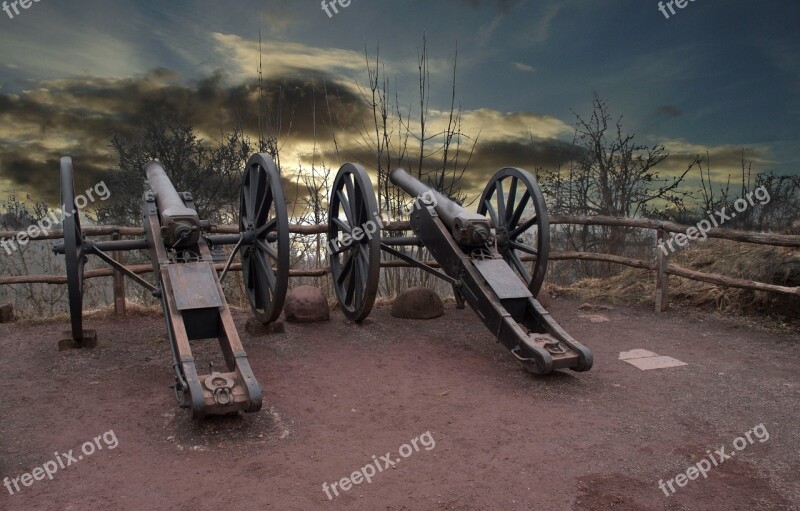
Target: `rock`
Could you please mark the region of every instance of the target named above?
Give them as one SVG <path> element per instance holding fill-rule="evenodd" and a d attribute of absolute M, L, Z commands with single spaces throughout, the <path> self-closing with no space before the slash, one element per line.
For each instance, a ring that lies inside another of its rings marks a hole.
<path fill-rule="evenodd" d="M 544 288 L 540 290 L 540 291 L 536 299 L 545 309 L 549 308 L 551 303 L 551 298 L 549 292 Z"/>
<path fill-rule="evenodd" d="M 443 302 L 436 292 L 424 287 L 414 287 L 407 289 L 396 298 L 392 307 L 391 314 L 394 317 L 406 319 L 433 319 L 442 316 L 444 312 Z"/>
<path fill-rule="evenodd" d="M 6 323 L 14 321 L 14 314 L 13 305 L 11 302 L 0 305 L 0 323 Z"/>
<path fill-rule="evenodd" d="M 586 311 L 608 311 L 613 310 L 613 307 L 606 305 L 595 305 L 588 303 L 584 303 L 578 307 L 579 310 Z"/>
<path fill-rule="evenodd" d="M 588 315 L 584 315 L 582 314 L 577 316 L 580 318 L 587 319 L 591 322 L 594 323 L 601 323 L 607 322 L 611 321 L 605 316 L 597 314 Z"/>
<path fill-rule="evenodd" d="M 300 286 L 291 290 L 286 299 L 284 307 L 284 312 L 286 320 L 290 322 L 312 322 L 327 321 L 329 318 L 329 309 L 328 302 L 324 294 L 319 288 L 312 286 Z"/>

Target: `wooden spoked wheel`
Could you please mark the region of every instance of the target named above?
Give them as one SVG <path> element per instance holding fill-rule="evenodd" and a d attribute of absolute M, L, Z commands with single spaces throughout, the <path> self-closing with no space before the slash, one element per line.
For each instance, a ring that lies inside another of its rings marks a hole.
<path fill-rule="evenodd" d="M 497 172 L 491 179 L 483 191 L 478 208 L 478 213 L 489 216 L 496 230 L 498 249 L 505 260 L 527 284 L 529 290 L 535 298 L 538 294 L 545 278 L 548 262 L 550 238 L 549 222 L 543 195 L 535 177 L 527 171 L 516 168 L 504 168 Z M 535 260 L 531 264 L 521 259 L 523 255 L 534 256 Z"/>
<path fill-rule="evenodd" d="M 380 233 L 377 221 L 377 203 L 373 187 L 365 169 L 358 164 L 348 163 L 341 167 L 334 181 L 329 202 L 328 231 L 330 266 L 334 290 L 343 313 L 352 321 L 361 321 L 369 315 L 377 295 L 380 273 Z"/>

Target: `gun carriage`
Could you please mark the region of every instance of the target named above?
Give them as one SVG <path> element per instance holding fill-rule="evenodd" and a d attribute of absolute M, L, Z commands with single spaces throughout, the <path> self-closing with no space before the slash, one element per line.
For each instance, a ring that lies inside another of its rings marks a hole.
<path fill-rule="evenodd" d="M 194 418 L 238 412 L 256 412 L 262 407 L 262 388 L 252 372 L 220 283 L 231 266 L 236 253 L 240 253 L 246 294 L 255 318 L 264 323 L 274 321 L 281 313 L 288 286 L 289 264 L 289 240 L 287 208 L 277 167 L 267 154 L 253 154 L 244 171 L 240 196 L 239 235 L 214 235 L 212 222 L 199 218 L 191 193 L 177 191 L 159 162 L 149 162 L 144 169 L 151 190 L 144 193 L 142 204 L 145 238 L 136 240 L 92 241 L 85 238 L 75 203 L 72 159 L 63 157 L 60 170 L 63 219 L 63 242 L 54 247 L 54 251 L 65 256 L 72 337 L 79 346 L 84 339 L 82 313 L 84 264 L 90 254 L 98 257 L 148 290 L 161 301 L 175 372 L 174 392 L 181 407 L 190 408 Z M 195 364 L 190 342 L 217 338 L 226 366 L 221 372 L 209 367 L 208 373 L 201 373 Z M 148 250 L 155 282 L 149 282 L 110 257 L 108 251 Z M 233 244 L 234 248 L 218 276 L 215 264 L 225 260 L 219 246 Z"/>
<path fill-rule="evenodd" d="M 377 211 L 376 199 L 367 171 L 357 164 L 345 164 L 334 179 L 329 204 L 329 224 L 330 268 L 338 301 L 344 314 L 354 321 L 361 321 L 369 315 L 377 294 L 382 251 L 400 259 L 451 284 L 457 297 L 470 305 L 493 335 L 533 374 L 547 374 L 557 369 L 588 370 L 592 367 L 592 353 L 567 333 L 536 300 L 546 273 L 549 248 L 549 225 L 544 199 L 535 178 L 525 170 L 505 167 L 494 175 L 482 193 L 477 212 L 473 213 L 424 184 L 399 167 L 390 173 L 390 181 L 414 198 L 410 221 L 413 236 L 381 238 L 382 223 Z M 395 247 L 410 245 L 425 246 L 438 264 L 438 269 L 415 259 Z M 532 259 L 532 269 L 525 264 Z"/>

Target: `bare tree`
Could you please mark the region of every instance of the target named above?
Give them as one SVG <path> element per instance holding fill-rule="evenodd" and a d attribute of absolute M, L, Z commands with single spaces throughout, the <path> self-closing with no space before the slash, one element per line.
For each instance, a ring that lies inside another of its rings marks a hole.
<path fill-rule="evenodd" d="M 576 113 L 576 142 L 583 150 L 583 157 L 574 163 L 578 178 L 585 181 L 584 196 L 586 202 L 583 208 L 586 213 L 602 215 L 636 217 L 647 205 L 657 201 L 664 201 L 673 204 L 680 203 L 686 194 L 678 188 L 691 167 L 690 165 L 680 176 L 662 179 L 656 167 L 670 155 L 661 144 L 651 146 L 635 143 L 635 134 L 624 132 L 621 115 L 612 126 L 607 103 L 594 94 L 592 115 L 587 121 Z"/>
<path fill-rule="evenodd" d="M 573 146 L 576 156 L 565 169 L 559 169 L 548 177 L 544 184 L 545 192 L 553 202 L 551 212 L 558 214 L 587 215 L 601 215 L 621 217 L 634 217 L 651 213 L 657 206 L 671 206 L 683 210 L 687 192 L 680 187 L 692 164 L 677 177 L 662 177 L 657 168 L 669 155 L 664 146 L 659 144 L 650 146 L 638 143 L 634 134 L 626 132 L 622 125 L 622 116 L 613 121 L 606 102 L 595 93 L 593 100 L 593 110 L 588 120 L 576 113 L 575 131 Z M 633 240 L 634 234 L 630 229 L 613 227 L 577 226 L 563 225 L 561 229 L 571 249 L 621 254 L 633 244 L 643 240 Z M 602 267 L 601 273 L 607 274 L 616 271 L 613 266 L 581 263 L 585 275 L 590 275 Z"/>
<path fill-rule="evenodd" d="M 442 118 L 433 118 L 434 112 L 430 107 L 431 85 L 427 39 L 424 34 L 417 55 L 418 90 L 413 102 L 416 106 L 402 107 L 396 87 L 392 92 L 378 49 L 373 61 L 365 47 L 367 78 L 366 84 L 358 85 L 363 99 L 371 112 L 371 124 L 360 127 L 360 144 L 375 155 L 378 185 L 378 202 L 380 211 L 390 218 L 398 218 L 413 200 L 389 182 L 389 173 L 394 166 L 404 166 L 419 179 L 456 201 L 463 202 L 467 196 L 461 192 L 459 183 L 469 165 L 479 136 L 471 137 L 463 132 L 461 105 L 457 101 L 456 89 L 458 64 L 457 48 L 453 60 L 452 82 L 449 91 L 449 110 L 434 113 Z M 414 282 L 428 283 L 430 275 L 415 271 L 393 269 L 384 271 L 386 278 L 382 279 L 382 294 L 391 295 Z M 416 249 L 418 258 L 426 258 L 425 249 Z M 442 128 L 435 128 L 441 120 Z"/>
<path fill-rule="evenodd" d="M 128 139 L 117 134 L 112 135 L 111 145 L 116 154 L 117 162 L 107 173 L 105 178 L 108 185 L 114 192 L 98 211 L 100 221 L 128 225 L 134 225 L 140 223 L 142 195 L 145 189 L 144 165 L 151 160 L 159 160 L 178 191 L 192 191 L 200 216 L 221 223 L 230 222 L 235 219 L 242 169 L 251 151 L 249 139 L 238 129 L 223 135 L 223 139 L 210 146 L 198 137 L 192 126 L 173 119 L 148 120 L 138 134 Z"/>

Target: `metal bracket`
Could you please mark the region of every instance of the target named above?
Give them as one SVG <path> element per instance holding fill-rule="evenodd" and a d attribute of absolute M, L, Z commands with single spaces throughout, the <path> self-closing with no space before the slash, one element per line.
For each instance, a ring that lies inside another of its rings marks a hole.
<path fill-rule="evenodd" d="M 519 353 L 521 348 L 519 347 L 521 346 L 515 346 L 517 347 L 511 349 L 510 351 L 515 358 L 521 362 L 532 362 L 535 360 L 534 359 L 521 356 Z"/>
<path fill-rule="evenodd" d="M 226 405 L 233 402 L 232 390 L 234 383 L 233 379 L 223 374 L 213 370 L 210 375 L 205 380 L 204 385 L 212 394 L 216 403 L 222 405 Z"/>

